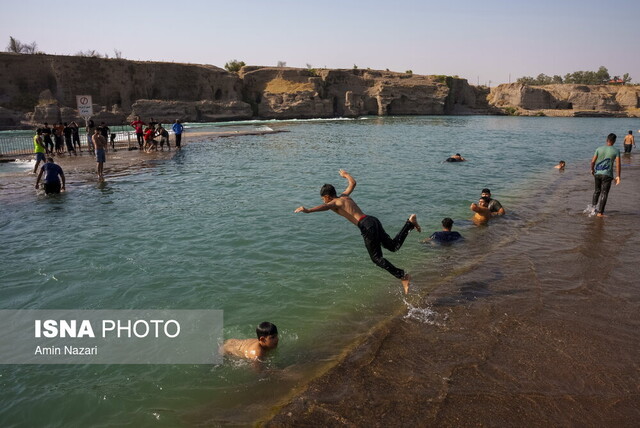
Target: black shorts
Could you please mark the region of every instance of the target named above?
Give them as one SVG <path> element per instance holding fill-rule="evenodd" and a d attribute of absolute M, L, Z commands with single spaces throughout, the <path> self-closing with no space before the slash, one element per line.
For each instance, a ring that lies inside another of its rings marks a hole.
<path fill-rule="evenodd" d="M 45 194 L 57 194 L 61 192 L 61 183 L 58 181 L 54 182 L 45 182 L 44 184 L 44 188 Z"/>

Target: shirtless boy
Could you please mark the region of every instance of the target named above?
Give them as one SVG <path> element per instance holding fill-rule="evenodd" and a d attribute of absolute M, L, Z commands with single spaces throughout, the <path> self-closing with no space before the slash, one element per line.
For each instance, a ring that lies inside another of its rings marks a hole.
<path fill-rule="evenodd" d="M 632 146 L 633 147 L 635 147 L 635 140 L 633 135 L 633 131 L 629 131 L 627 136 L 625 136 L 623 144 L 624 148 L 624 153 L 631 153 Z"/>
<path fill-rule="evenodd" d="M 348 186 L 342 194 L 338 196 L 334 187 L 328 183 L 322 186 L 320 193 L 324 203 L 315 207 L 307 209 L 303 206 L 297 208 L 294 212 L 310 213 L 330 210 L 344 217 L 360 229 L 366 247 L 373 263 L 386 270 L 395 277 L 401 280 L 405 294 L 407 294 L 411 277 L 403 270 L 397 268 L 387 260 L 383 256 L 381 247 L 393 252 L 400 249 L 409 232 L 414 228 L 421 233 L 421 228 L 417 222 L 416 215 L 412 214 L 395 237 L 391 239 L 378 219 L 373 216 L 365 215 L 354 201 L 349 196 L 355 188 L 357 181 L 347 172 L 340 169 L 339 174 L 348 181 Z"/>
<path fill-rule="evenodd" d="M 95 128 L 92 140 L 95 151 L 97 166 L 97 173 L 99 181 L 104 181 L 104 163 L 106 160 L 106 155 L 107 141 L 101 133 L 99 128 Z"/>
<path fill-rule="evenodd" d="M 479 199 L 478 204 L 474 203 L 471 204 L 470 209 L 475 212 L 472 221 L 477 225 L 482 225 L 487 224 L 491 216 L 491 210 L 488 208 L 490 200 L 488 197 L 484 196 Z"/>
<path fill-rule="evenodd" d="M 221 352 L 225 355 L 230 355 L 256 361 L 262 361 L 267 352 L 276 348 L 279 342 L 277 327 L 273 324 L 269 322 L 262 322 L 256 329 L 257 339 L 230 339 L 224 342 Z"/>

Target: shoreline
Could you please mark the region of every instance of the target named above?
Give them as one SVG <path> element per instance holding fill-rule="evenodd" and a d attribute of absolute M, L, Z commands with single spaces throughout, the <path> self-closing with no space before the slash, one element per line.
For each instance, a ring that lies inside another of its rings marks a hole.
<path fill-rule="evenodd" d="M 420 297 L 420 307 L 431 311 L 444 322 L 424 323 L 406 316 L 403 308 L 359 338 L 332 364 L 283 400 L 283 405 L 259 422 L 266 426 L 349 425 L 503 426 L 524 425 L 528 426 L 569 425 L 600 426 L 630 426 L 640 415 L 640 401 L 634 348 L 639 339 L 638 323 L 633 321 L 639 295 L 633 284 L 633 267 L 619 268 L 620 262 L 630 258 L 635 244 L 640 240 L 640 214 L 633 202 L 640 196 L 634 185 L 640 181 L 640 164 L 623 157 L 623 185 L 612 188 L 608 205 L 609 219 L 590 217 L 581 212 L 591 197 L 591 176 L 574 170 L 574 177 L 557 177 L 546 190 L 554 190 L 544 208 L 526 221 L 529 227 L 491 249 L 467 269 L 439 279 L 426 296 Z M 555 234 L 574 229 L 550 259 L 538 255 Z"/>
<path fill-rule="evenodd" d="M 129 150 L 125 148 L 118 148 L 115 152 L 109 147 L 104 167 L 106 179 L 110 177 L 125 175 L 139 169 L 144 168 L 147 164 L 172 159 L 178 152 L 173 144 L 170 151 L 155 151 L 151 153 L 145 153 L 138 150 Z M 77 156 L 71 156 L 67 153 L 54 156 L 54 162 L 62 167 L 66 179 L 68 192 L 70 187 L 79 184 L 97 183 L 95 156 L 86 151 L 86 143 L 82 144 L 85 150 Z M 34 190 L 34 186 L 37 175 L 30 168 L 17 172 L 5 173 L 0 188 L 0 200 L 19 196 Z M 252 130 L 250 131 L 196 131 L 183 134 L 182 149 L 192 143 L 211 138 L 228 138 L 238 136 L 257 136 L 289 131 L 283 130 L 264 130 L 258 131 Z M 34 161 L 34 154 L 18 155 L 2 161 L 0 165 L 17 161 Z M 172 137 L 170 142 L 174 143 Z"/>

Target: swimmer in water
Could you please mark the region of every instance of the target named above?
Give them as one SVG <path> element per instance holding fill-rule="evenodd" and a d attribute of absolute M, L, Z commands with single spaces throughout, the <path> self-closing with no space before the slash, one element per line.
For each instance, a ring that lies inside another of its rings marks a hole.
<path fill-rule="evenodd" d="M 562 160 L 560 160 L 558 164 L 554 168 L 559 170 L 564 171 L 566 164 L 566 162 Z"/>
<path fill-rule="evenodd" d="M 462 157 L 459 153 L 455 153 L 457 154 L 453 155 L 446 159 L 446 162 L 461 162 L 466 161 L 466 159 Z"/>
<path fill-rule="evenodd" d="M 490 200 L 488 197 L 484 196 L 479 199 L 478 203 L 471 203 L 470 209 L 475 212 L 472 221 L 477 225 L 482 225 L 487 224 L 491 216 L 491 212 L 488 207 Z"/>
<path fill-rule="evenodd" d="M 263 361 L 267 352 L 276 348 L 279 341 L 277 327 L 273 324 L 269 322 L 262 322 L 256 329 L 257 339 L 230 339 L 224 342 L 221 351 L 223 355 L 229 355 L 255 361 Z"/>
<path fill-rule="evenodd" d="M 447 217 L 442 220 L 442 231 L 434 232 L 426 241 L 432 241 L 440 243 L 447 243 L 456 241 L 463 238 L 459 232 L 451 230 L 454 223 L 452 219 Z"/>
<path fill-rule="evenodd" d="M 330 210 L 344 217 L 359 228 L 370 257 L 374 264 L 386 270 L 395 277 L 401 280 L 405 294 L 407 294 L 411 277 L 403 270 L 396 267 L 383 257 L 382 247 L 390 251 L 394 252 L 400 249 L 409 232 L 413 229 L 421 232 L 415 213 L 410 216 L 393 240 L 385 231 L 379 220 L 375 217 L 364 214 L 350 196 L 356 185 L 355 179 L 346 171 L 340 169 L 339 174 L 348 181 L 348 185 L 344 192 L 338 196 L 333 185 L 325 184 L 321 189 L 320 194 L 324 203 L 312 208 L 298 207 L 294 212 L 310 213 Z"/>
<path fill-rule="evenodd" d="M 505 214 L 505 211 L 501 204 L 498 200 L 492 198 L 490 189 L 484 188 L 481 192 L 481 197 L 487 197 L 489 201 L 488 207 L 491 212 L 491 216 L 501 216 Z"/>

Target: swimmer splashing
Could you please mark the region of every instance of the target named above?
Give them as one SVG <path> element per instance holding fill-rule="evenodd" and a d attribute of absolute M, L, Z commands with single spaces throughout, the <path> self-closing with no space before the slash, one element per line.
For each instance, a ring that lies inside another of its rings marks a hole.
<path fill-rule="evenodd" d="M 375 217 L 364 214 L 350 196 L 356 185 L 355 179 L 346 171 L 340 169 L 339 174 L 348 181 L 348 185 L 344 192 L 338 196 L 333 185 L 327 184 L 322 186 L 320 193 L 324 203 L 312 208 L 298 207 L 294 212 L 310 213 L 330 210 L 344 217 L 359 228 L 370 257 L 374 264 L 386 270 L 395 277 L 401 280 L 406 295 L 408 293 L 411 277 L 403 270 L 396 267 L 383 257 L 382 247 L 393 252 L 399 250 L 403 244 L 409 232 L 413 229 L 422 232 L 414 213 L 410 216 L 393 240 L 385 231 L 379 220 Z"/>

